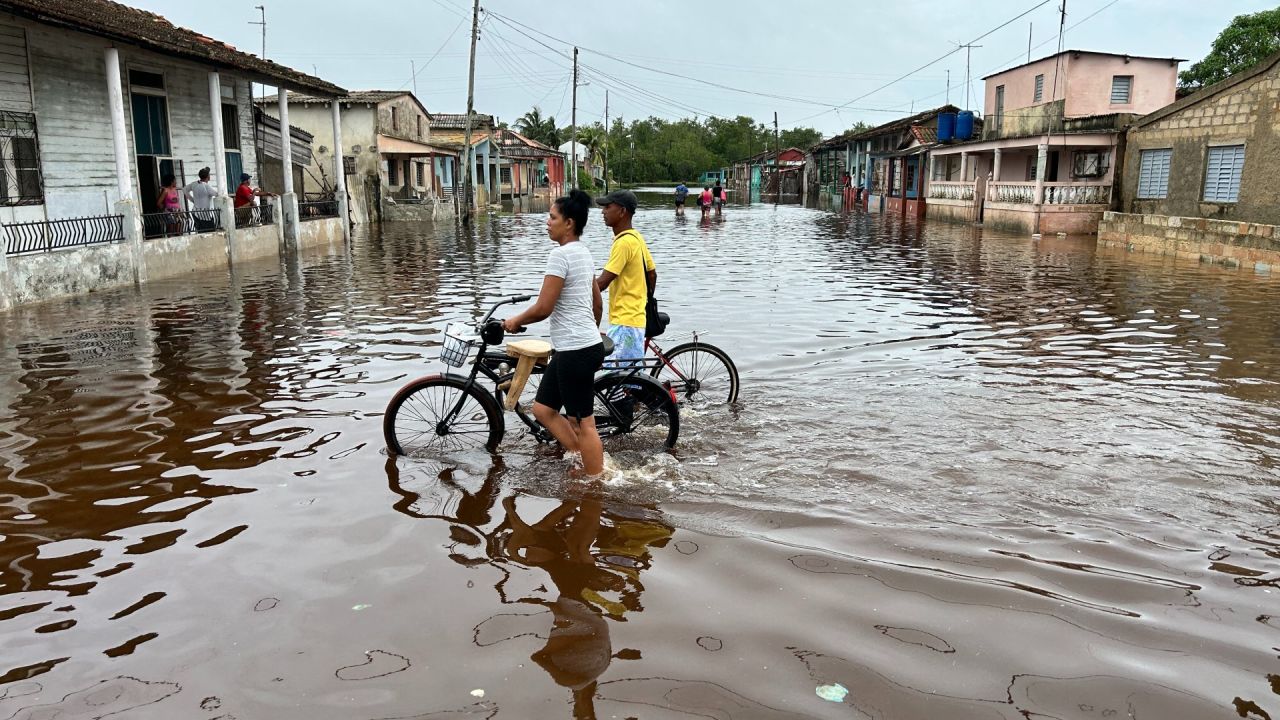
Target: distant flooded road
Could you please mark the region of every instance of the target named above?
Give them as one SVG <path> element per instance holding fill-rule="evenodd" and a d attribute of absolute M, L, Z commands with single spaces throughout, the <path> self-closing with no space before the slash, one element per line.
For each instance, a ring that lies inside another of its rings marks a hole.
<path fill-rule="evenodd" d="M 730 206 L 719 222 L 677 217 L 656 200 L 636 216 L 656 258 L 671 342 L 696 329 L 736 358 L 743 384 L 737 406 L 686 412 L 673 454 L 614 454 L 619 473 L 600 490 L 565 480 L 566 463 L 522 434 L 513 415 L 500 454 L 420 460 L 389 459 L 382 446 L 381 411 L 400 384 L 442 367 L 435 358 L 445 324 L 478 317 L 500 296 L 537 292 L 548 248 L 541 214 L 493 216 L 462 237 L 450 226 L 395 226 L 283 266 L 275 262 L 16 310 L 0 317 L 0 718 L 252 719 L 602 718 L 1153 719 L 1280 718 L 1280 278 L 1096 248 L 1090 239 L 1027 240 L 966 227 L 780 206 Z M 598 265 L 606 258 L 610 236 L 594 215 L 587 238 Z"/>

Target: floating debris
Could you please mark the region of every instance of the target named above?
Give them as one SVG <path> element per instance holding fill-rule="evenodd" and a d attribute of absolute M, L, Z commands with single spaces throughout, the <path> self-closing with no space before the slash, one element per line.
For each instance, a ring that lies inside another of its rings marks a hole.
<path fill-rule="evenodd" d="M 369 604 L 358 604 L 351 607 L 352 611 L 361 611 L 369 608 L 372 606 Z"/>
<path fill-rule="evenodd" d="M 473 697 L 482 698 L 485 696 L 485 690 L 478 688 L 471 691 L 470 693 Z"/>
<path fill-rule="evenodd" d="M 817 696 L 824 700 L 839 703 L 843 702 L 849 692 L 844 686 L 838 683 L 833 684 L 817 686 L 816 691 Z"/>

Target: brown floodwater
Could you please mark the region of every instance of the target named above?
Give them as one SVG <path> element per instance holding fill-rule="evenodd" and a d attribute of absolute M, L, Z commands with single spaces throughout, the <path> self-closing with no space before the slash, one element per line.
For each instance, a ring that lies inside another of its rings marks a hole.
<path fill-rule="evenodd" d="M 710 224 L 653 205 L 637 216 L 657 261 L 672 336 L 697 330 L 734 356 L 743 376 L 738 405 L 689 409 L 675 452 L 611 452 L 613 472 L 598 486 L 567 479 L 567 462 L 521 433 L 512 415 L 500 453 L 392 460 L 382 447 L 381 411 L 407 379 L 435 371 L 444 325 L 477 317 L 499 296 L 537 291 L 548 245 L 541 214 L 488 217 L 468 236 L 448 226 L 391 226 L 330 250 L 21 309 L 0 318 L 0 719 L 509 718 L 1280 719 L 1280 278 L 1099 248 L 1089 239 L 1029 240 L 971 228 L 758 204 L 732 207 Z M 587 239 L 599 265 L 607 253 L 608 235 L 593 216 Z"/>

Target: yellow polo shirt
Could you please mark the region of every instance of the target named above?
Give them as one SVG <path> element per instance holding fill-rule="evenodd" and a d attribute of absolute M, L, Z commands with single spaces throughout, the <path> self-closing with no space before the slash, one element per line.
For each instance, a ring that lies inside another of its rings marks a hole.
<path fill-rule="evenodd" d="M 615 236 L 608 260 L 603 269 L 616 275 L 609 287 L 609 324 L 642 328 L 646 326 L 645 308 L 648 296 L 646 272 L 656 268 L 646 243 L 641 235 L 632 228 Z"/>

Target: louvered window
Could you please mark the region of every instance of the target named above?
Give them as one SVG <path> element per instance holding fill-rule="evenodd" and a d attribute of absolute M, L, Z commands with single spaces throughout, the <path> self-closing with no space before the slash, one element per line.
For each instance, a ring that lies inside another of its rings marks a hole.
<path fill-rule="evenodd" d="M 1133 76 L 1113 76 L 1113 80 L 1111 94 L 1111 104 L 1116 105 L 1130 104 L 1132 92 Z"/>
<path fill-rule="evenodd" d="M 1159 199 L 1167 197 L 1169 172 L 1172 150 L 1168 148 L 1160 149 L 1142 150 L 1140 154 L 1140 171 L 1137 196 L 1140 199 Z"/>
<path fill-rule="evenodd" d="M 1034 85 L 1034 93 L 1033 102 L 1040 102 L 1043 100 L 1044 80 L 1044 74 L 1039 74 L 1035 76 Z"/>
<path fill-rule="evenodd" d="M 1210 147 L 1208 151 L 1204 196 L 1204 200 L 1210 202 L 1233 203 L 1238 201 L 1244 158 L 1245 145 L 1226 146 Z"/>

